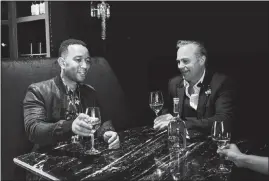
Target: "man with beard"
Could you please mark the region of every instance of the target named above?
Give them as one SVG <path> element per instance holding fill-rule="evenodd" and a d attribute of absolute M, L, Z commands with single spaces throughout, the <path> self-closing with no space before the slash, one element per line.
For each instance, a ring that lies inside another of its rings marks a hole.
<path fill-rule="evenodd" d="M 79 40 L 69 39 L 62 42 L 59 49 L 59 55 L 58 62 L 61 68 L 60 75 L 48 80 L 32 84 L 28 87 L 26 95 L 23 104 L 25 129 L 30 141 L 35 143 L 33 151 L 50 149 L 60 142 L 70 140 L 72 136 L 77 135 L 85 137 L 90 136 L 92 127 L 88 122 L 90 121 L 90 117 L 86 114 L 84 114 L 87 107 L 100 107 L 102 116 L 102 125 L 97 131 L 98 137 L 102 138 L 109 144 L 109 148 L 118 148 L 120 144 L 119 138 L 113 127 L 112 123 L 109 119 L 109 115 L 102 111 L 102 105 L 99 105 L 98 102 L 95 89 L 89 85 L 83 83 L 92 64 L 92 60 L 84 42 Z"/>
<path fill-rule="evenodd" d="M 209 135 L 213 121 L 223 121 L 229 125 L 234 118 L 235 114 L 235 87 L 232 81 L 226 76 L 222 74 L 214 72 L 208 69 L 206 65 L 207 63 L 207 52 L 203 44 L 197 41 L 180 41 L 177 42 L 177 58 L 178 68 L 182 74 L 171 79 L 170 80 L 168 86 L 168 98 L 164 105 L 163 115 L 157 117 L 154 121 L 154 129 L 159 130 L 165 129 L 173 117 L 170 113 L 173 113 L 173 98 L 179 98 L 179 114 L 181 119 L 185 121 L 187 129 L 194 129 L 199 130 Z"/>

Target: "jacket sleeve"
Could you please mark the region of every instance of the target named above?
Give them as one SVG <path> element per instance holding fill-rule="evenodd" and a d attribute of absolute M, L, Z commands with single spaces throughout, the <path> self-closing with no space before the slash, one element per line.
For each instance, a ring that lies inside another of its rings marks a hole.
<path fill-rule="evenodd" d="M 72 133 L 71 125 L 72 127 L 72 121 L 59 120 L 58 122 L 52 123 L 51 120 L 48 120 L 46 115 L 47 115 L 44 101 L 42 96 L 38 88 L 34 86 L 29 86 L 25 98 L 23 102 L 24 118 L 25 129 L 30 141 L 37 144 L 42 145 L 50 145 L 66 139 L 71 137 Z"/>
<path fill-rule="evenodd" d="M 225 124 L 231 129 L 232 120 L 236 119 L 235 118 L 236 112 L 236 87 L 234 83 L 234 82 L 229 79 L 226 79 L 221 85 L 218 91 L 217 90 L 216 100 L 214 104 L 215 108 L 215 114 L 211 117 L 206 118 L 202 119 L 190 118 L 185 118 L 187 119 L 186 124 L 187 128 L 197 127 L 198 128 L 206 128 L 209 132 L 211 128 L 214 121 L 224 121 Z"/>

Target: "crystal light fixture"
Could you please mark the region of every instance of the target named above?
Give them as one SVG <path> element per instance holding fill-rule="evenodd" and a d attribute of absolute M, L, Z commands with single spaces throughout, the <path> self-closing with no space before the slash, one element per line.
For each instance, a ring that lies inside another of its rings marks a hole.
<path fill-rule="evenodd" d="M 101 0 L 101 2 L 97 4 L 93 1 L 91 1 L 91 17 L 98 17 L 96 18 L 101 19 L 101 25 L 102 29 L 101 36 L 102 40 L 105 40 L 106 38 L 106 26 L 107 26 L 106 22 L 107 20 L 110 16 L 110 5 L 103 0 Z"/>

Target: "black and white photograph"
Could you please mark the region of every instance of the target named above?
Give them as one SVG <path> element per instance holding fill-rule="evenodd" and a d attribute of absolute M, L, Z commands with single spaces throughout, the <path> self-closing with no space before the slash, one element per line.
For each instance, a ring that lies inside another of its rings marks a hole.
<path fill-rule="evenodd" d="M 152 181 L 269 181 L 269 176 L 269 87 L 269 1 L 119 1 L 105 0 L 83 1 L 15 1 L 1 0 L 1 173 L 1 180 L 23 180 L 28 181 L 59 180 Z"/>

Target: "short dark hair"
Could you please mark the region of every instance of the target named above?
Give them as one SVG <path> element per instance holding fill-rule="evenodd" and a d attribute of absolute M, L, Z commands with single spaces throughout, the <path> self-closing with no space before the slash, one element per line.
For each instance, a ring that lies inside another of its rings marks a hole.
<path fill-rule="evenodd" d="M 177 43 L 177 48 L 179 48 L 185 45 L 192 44 L 194 44 L 198 46 L 199 48 L 198 56 L 205 56 L 207 60 L 207 51 L 203 43 L 199 41 L 193 40 L 178 40 Z"/>
<path fill-rule="evenodd" d="M 76 44 L 81 45 L 87 48 L 87 47 L 86 43 L 80 40 L 74 39 L 66 39 L 68 40 L 64 40 L 61 44 L 59 50 L 59 57 L 61 57 L 63 53 L 67 52 L 69 44 L 70 45 L 72 45 Z"/>

